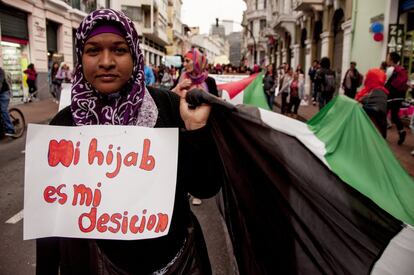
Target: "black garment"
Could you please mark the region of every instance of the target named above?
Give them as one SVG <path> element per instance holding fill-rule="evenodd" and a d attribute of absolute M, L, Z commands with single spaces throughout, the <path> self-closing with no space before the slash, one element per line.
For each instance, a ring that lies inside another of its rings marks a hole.
<path fill-rule="evenodd" d="M 217 87 L 215 79 L 211 77 L 207 77 L 207 79 L 205 81 L 209 90 L 209 94 L 210 93 L 216 96 L 219 96 Z"/>
<path fill-rule="evenodd" d="M 393 100 L 389 100 L 387 106 L 387 110 L 391 112 L 391 120 L 396 126 L 399 131 L 403 130 L 404 127 L 402 122 L 399 116 L 400 107 L 401 107 L 402 100 L 395 99 Z"/>
<path fill-rule="evenodd" d="M 0 67 L 0 92 L 3 93 L 1 92 L 6 92 L 10 91 L 10 88 L 6 78 L 6 74 L 4 70 Z"/>
<path fill-rule="evenodd" d="M 35 93 L 37 90 L 36 82 L 35 80 L 31 80 L 27 79 L 27 82 L 29 90 L 29 94 L 32 95 L 34 94 L 35 98 L 36 97 Z"/>
<path fill-rule="evenodd" d="M 291 96 L 288 105 L 288 113 L 290 113 L 297 114 L 300 105 L 301 99 L 299 97 L 295 97 Z M 293 107 L 293 112 L 292 110 Z"/>
<path fill-rule="evenodd" d="M 368 95 L 364 96 L 362 100 L 361 99 L 362 106 L 365 111 L 368 115 L 383 137 L 386 138 L 387 128 L 387 120 L 386 116 L 387 112 L 387 94 L 381 90 L 377 90 L 373 89 Z"/>
<path fill-rule="evenodd" d="M 196 231 L 195 238 L 198 256 L 204 264 L 200 274 L 211 274 L 209 263 L 201 230 L 192 216 L 187 197 L 188 193 L 200 198 L 206 198 L 214 196 L 221 187 L 222 171 L 220 161 L 215 143 L 211 135 L 210 130 L 208 126 L 194 131 L 181 130 L 179 136 L 179 151 L 177 183 L 172 221 L 168 235 L 160 238 L 146 240 L 132 241 L 75 239 L 71 238 L 47 238 L 37 240 L 37 274 L 58 274 L 58 265 L 61 269 L 60 274 L 107 274 L 99 272 L 94 273 L 100 262 L 96 263 L 91 255 L 97 255 L 91 247 L 91 242 L 96 242 L 97 246 L 115 266 L 131 274 L 149 274 L 162 268 L 172 260 L 183 245 L 185 238 L 189 239 L 188 228 L 194 227 Z M 159 111 L 156 127 L 176 127 L 183 128 L 184 124 L 180 117 L 179 110 L 179 99 L 177 95 L 165 90 L 148 87 L 149 91 L 155 102 Z M 70 107 L 67 107 L 57 114 L 50 124 L 54 125 L 74 126 Z"/>

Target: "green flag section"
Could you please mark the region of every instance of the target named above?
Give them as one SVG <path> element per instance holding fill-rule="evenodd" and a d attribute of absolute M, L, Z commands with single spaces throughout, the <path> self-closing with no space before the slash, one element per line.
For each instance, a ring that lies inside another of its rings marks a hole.
<path fill-rule="evenodd" d="M 241 80 L 232 82 L 225 83 L 217 85 L 218 89 L 222 90 L 222 98 L 231 103 L 235 105 L 240 104 L 244 104 L 256 106 L 266 110 L 270 110 L 265 95 L 263 88 L 263 84 L 264 72 L 256 74 Z"/>
<path fill-rule="evenodd" d="M 243 98 L 243 103 L 245 104 L 252 105 L 268 110 L 270 110 L 269 106 L 266 100 L 265 94 L 263 88 L 263 83 L 264 73 L 260 73 L 252 82 L 252 83 L 245 88 Z"/>
<path fill-rule="evenodd" d="M 325 158 L 331 168 L 341 179 L 366 196 L 387 212 L 396 218 L 414 227 L 414 182 L 392 153 L 387 143 L 381 136 L 364 111 L 356 101 L 344 96 L 337 96 L 308 122 L 308 126 L 325 145 Z"/>

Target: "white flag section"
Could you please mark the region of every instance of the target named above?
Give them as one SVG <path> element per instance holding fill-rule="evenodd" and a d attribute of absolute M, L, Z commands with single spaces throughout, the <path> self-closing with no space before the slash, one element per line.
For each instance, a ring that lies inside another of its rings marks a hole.
<path fill-rule="evenodd" d="M 71 90 L 72 84 L 70 83 L 62 83 L 60 99 L 59 104 L 59 111 L 63 109 L 71 104 Z"/>
<path fill-rule="evenodd" d="M 215 79 L 216 83 L 216 84 L 220 84 L 232 82 L 238 81 L 247 78 L 245 77 L 249 77 L 250 76 L 246 74 L 240 75 L 232 75 L 214 74 L 209 74 L 209 76 Z"/>
<path fill-rule="evenodd" d="M 154 238 L 166 235 L 169 230 L 173 209 L 176 185 L 178 153 L 178 130 L 174 128 L 147 128 L 135 126 L 104 126 L 100 125 L 73 127 L 50 126 L 30 124 L 28 128 L 26 147 L 24 207 L 24 240 L 54 236 L 84 238 L 115 239 L 129 240 Z"/>

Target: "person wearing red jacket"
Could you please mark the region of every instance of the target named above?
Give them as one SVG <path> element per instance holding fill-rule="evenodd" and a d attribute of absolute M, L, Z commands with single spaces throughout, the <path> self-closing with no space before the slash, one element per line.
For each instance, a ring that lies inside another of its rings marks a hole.
<path fill-rule="evenodd" d="M 31 101 L 31 98 L 36 98 L 37 92 L 36 80 L 37 78 L 37 73 L 36 71 L 33 63 L 30 63 L 27 68 L 24 72 L 27 76 L 27 81 L 26 81 L 29 88 L 29 101 Z"/>

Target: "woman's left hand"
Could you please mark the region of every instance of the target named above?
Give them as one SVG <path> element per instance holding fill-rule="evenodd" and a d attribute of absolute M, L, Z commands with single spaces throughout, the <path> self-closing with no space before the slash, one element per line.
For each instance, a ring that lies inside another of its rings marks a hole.
<path fill-rule="evenodd" d="M 190 109 L 188 104 L 185 98 L 187 91 L 182 89 L 180 96 L 180 113 L 181 117 L 185 124 L 186 130 L 195 130 L 204 127 L 207 123 L 208 118 L 211 111 L 211 106 L 206 104 L 201 104 L 203 105 L 198 106 L 194 109 Z"/>

